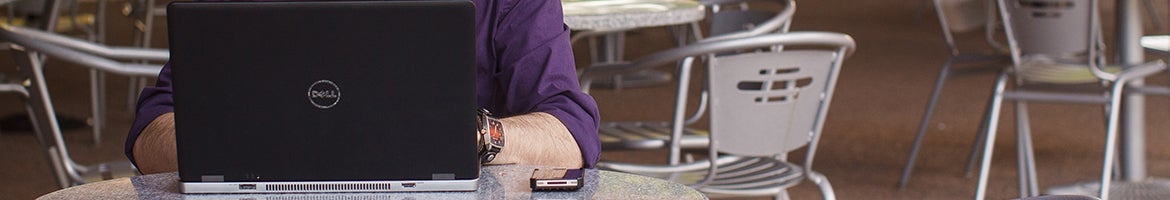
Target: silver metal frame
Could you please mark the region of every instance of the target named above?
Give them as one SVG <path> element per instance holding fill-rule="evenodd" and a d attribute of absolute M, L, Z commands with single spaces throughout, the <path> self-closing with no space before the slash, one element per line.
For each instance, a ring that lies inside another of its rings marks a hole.
<path fill-rule="evenodd" d="M 917 131 L 905 165 L 898 183 L 898 188 L 903 190 L 907 186 L 928 128 L 944 86 L 949 77 L 976 72 L 995 70 L 997 71 L 1006 67 L 998 64 L 1005 64 L 1012 58 L 1004 52 L 999 52 L 991 54 L 971 53 L 962 53 L 954 40 L 953 32 L 950 28 L 946 11 L 942 7 L 941 0 L 934 0 L 935 11 L 947 46 L 951 53 L 950 57 L 941 67 Z M 984 37 L 989 46 L 994 50 L 1000 51 L 1002 45 L 993 38 L 996 33 L 995 22 L 996 18 L 993 0 L 988 2 L 988 13 L 984 29 Z M 970 174 L 974 166 L 979 146 L 984 142 L 984 135 L 979 134 L 974 139 L 965 170 L 965 174 Z M 957 63 L 973 63 L 976 62 L 988 62 L 992 65 L 985 65 L 957 70 L 952 70 L 952 66 Z M 923 2 L 923 6 L 930 2 Z M 984 120 L 983 125 L 988 124 Z"/>
<path fill-rule="evenodd" d="M 676 59 L 669 62 L 682 61 L 675 72 L 677 85 L 676 98 L 672 119 L 667 122 L 609 122 L 603 123 L 602 128 L 603 137 L 614 137 L 620 142 L 602 142 L 606 149 L 649 149 L 670 147 L 669 163 L 676 164 L 680 161 L 681 148 L 698 148 L 707 146 L 708 140 L 704 130 L 686 128 L 685 125 L 694 123 L 701 119 L 707 109 L 708 95 L 705 89 L 700 95 L 698 109 L 688 117 L 686 110 L 686 101 L 690 81 L 691 69 L 690 65 L 691 59 Z M 749 29 L 725 33 L 721 35 L 703 39 L 697 22 L 690 25 L 692 34 L 699 43 L 708 43 L 780 32 L 787 32 L 791 24 L 791 20 L 796 8 L 795 0 L 771 0 L 759 2 L 774 2 L 782 6 L 784 9 Z M 727 4 L 738 5 L 740 9 L 748 9 L 745 4 L 750 0 L 710 0 L 701 2 L 714 12 L 721 9 L 720 5 Z M 605 60 L 584 69 L 581 74 L 597 72 L 591 68 L 629 64 L 618 60 Z M 579 34 L 575 39 L 597 35 L 609 34 L 625 30 L 611 30 Z M 605 79 L 622 76 L 624 74 L 638 73 L 652 70 L 647 67 L 638 71 L 625 72 L 607 75 Z M 582 84 L 582 90 L 588 92 L 593 84 Z M 686 39 L 679 37 L 680 42 Z M 594 77 L 600 79 L 603 77 Z"/>
<path fill-rule="evenodd" d="M 601 163 L 598 167 L 645 174 L 671 180 L 681 179 L 681 177 L 703 176 L 691 185 L 707 193 L 716 195 L 747 194 L 757 195 L 764 194 L 774 194 L 781 199 L 787 199 L 787 193 L 782 189 L 795 184 L 801 180 L 808 180 L 817 184 L 824 199 L 836 199 L 831 185 L 825 177 L 811 168 L 819 140 L 842 60 L 856 48 L 852 37 L 843 34 L 827 32 L 795 32 L 782 34 L 771 34 L 758 36 L 698 43 L 649 55 L 628 63 L 597 66 L 585 69 L 581 75 L 581 85 L 588 85 L 593 78 L 607 77 L 612 75 L 647 69 L 681 60 L 679 67 L 680 79 L 688 78 L 695 57 L 706 56 L 716 53 L 756 49 L 768 49 L 780 46 L 820 46 L 836 48 L 835 59 L 828 74 L 827 85 L 821 99 L 822 104 L 817 109 L 817 115 L 807 143 L 807 155 L 803 167 L 787 163 L 784 155 L 779 155 L 775 158 L 769 157 L 754 157 L 720 156 L 714 138 L 715 133 L 709 134 L 709 156 L 715 160 L 660 166 L 651 166 L 616 163 Z M 714 180 L 718 174 L 741 174 L 757 172 L 761 169 L 748 169 L 743 166 L 767 166 L 766 173 L 747 175 L 740 180 L 760 179 L 764 177 L 776 177 L 769 186 L 753 189 L 731 189 L 719 187 L 706 187 L 715 184 L 730 184 Z M 675 119 L 673 138 L 681 137 L 682 115 L 675 114 Z M 671 140 L 671 150 L 678 150 L 680 145 L 679 140 Z M 676 105 L 685 105 L 685 98 L 678 98 Z M 686 96 L 686 89 L 678 90 L 680 96 Z M 686 88 L 687 82 L 680 82 L 680 88 Z"/>
<path fill-rule="evenodd" d="M 80 25 L 80 23 L 76 23 L 78 8 L 78 0 L 46 0 L 44 10 L 48 13 L 47 20 L 41 25 L 44 30 L 51 33 L 54 32 L 60 17 L 59 16 L 63 9 L 64 4 L 70 4 L 69 13 L 74 22 L 75 27 L 86 32 L 86 36 L 87 40 L 100 43 L 104 43 L 106 31 L 105 26 L 106 20 L 105 16 L 106 0 L 96 0 L 97 6 L 95 31 Z M 91 111 L 93 144 L 96 145 L 100 144 L 101 138 L 101 133 L 104 127 L 104 105 L 100 103 L 99 98 L 102 94 L 97 92 L 99 85 L 104 87 L 104 80 L 100 80 L 96 70 L 90 70 L 91 77 Z"/>
<path fill-rule="evenodd" d="M 44 65 L 42 58 L 47 57 L 64 61 L 108 73 L 132 76 L 156 76 L 163 66 L 118 62 L 108 58 L 131 59 L 167 59 L 168 54 L 165 50 L 132 49 L 99 45 L 46 32 L 21 27 L 5 26 L 0 29 L 0 41 L 7 43 L 11 49 L 23 76 L 27 79 L 24 86 L 28 88 L 30 111 L 30 115 L 36 117 L 33 121 L 42 144 L 46 148 L 58 182 L 62 188 L 87 182 L 87 177 L 111 178 L 112 174 L 119 171 L 132 173 L 136 172 L 128 162 L 104 163 L 94 166 L 84 166 L 74 162 L 69 154 L 60 130 L 43 73 Z"/>
<path fill-rule="evenodd" d="M 1043 101 L 1073 103 L 1103 103 L 1106 107 L 1106 133 L 1104 155 L 1102 164 L 1100 199 L 1108 199 L 1116 153 L 1117 141 L 1122 101 L 1123 90 L 1130 81 L 1140 79 L 1166 69 L 1165 64 L 1160 61 L 1129 67 L 1118 73 L 1109 73 L 1100 68 L 1104 61 L 1103 57 L 1098 55 L 1098 51 L 1103 45 L 1101 41 L 1100 27 L 1097 0 L 1090 0 L 1087 17 L 1089 22 L 1086 41 L 1088 54 L 1085 67 L 1106 87 L 1104 92 L 1087 94 L 1077 98 L 1069 98 L 1075 94 L 1059 94 L 1048 92 L 1034 92 L 1019 90 L 1007 91 L 1006 86 L 1010 78 L 1014 79 L 1017 88 L 1023 86 L 1025 80 L 1013 74 L 1021 69 L 1021 57 L 1022 51 L 1015 35 L 1017 34 L 1013 28 L 1013 20 L 1005 0 L 998 0 L 1000 13 L 1003 20 L 1013 60 L 1013 68 L 1002 72 L 998 77 L 989 112 L 986 141 L 983 148 L 983 159 L 975 199 L 983 199 L 985 196 L 992 153 L 998 126 L 998 116 L 1004 100 L 1017 100 L 1017 113 L 1019 120 L 1018 147 L 1022 148 L 1019 153 L 1020 165 L 1020 196 L 1025 197 L 1038 195 L 1039 191 L 1037 184 L 1030 135 L 1027 125 L 1024 101 Z"/>

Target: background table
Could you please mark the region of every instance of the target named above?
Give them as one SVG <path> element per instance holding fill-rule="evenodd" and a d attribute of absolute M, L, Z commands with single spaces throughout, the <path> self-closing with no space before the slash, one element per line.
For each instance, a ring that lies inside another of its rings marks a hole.
<path fill-rule="evenodd" d="M 1141 37 L 1140 42 L 1141 46 L 1148 49 L 1157 51 L 1163 53 L 1170 52 L 1170 35 L 1152 35 L 1146 36 Z"/>
<path fill-rule="evenodd" d="M 687 24 L 702 20 L 706 14 L 703 6 L 694 0 L 562 0 L 562 6 L 564 14 L 564 23 L 572 30 L 577 31 L 573 37 L 575 42 L 578 38 L 600 39 L 591 44 L 591 64 L 618 62 L 623 60 L 624 38 L 624 32 L 632 29 Z M 615 84 L 612 79 L 602 79 L 592 81 L 597 85 L 614 87 L 651 85 L 670 81 L 670 74 L 653 71 L 645 71 L 614 78 L 623 81 Z M 684 41 L 686 37 L 679 37 L 680 41 Z"/>
<path fill-rule="evenodd" d="M 39 199 L 707 199 L 703 194 L 689 187 L 673 182 L 637 175 L 609 171 L 587 170 L 585 176 L 585 186 L 578 191 L 568 192 L 532 192 L 529 188 L 529 178 L 535 166 L 513 165 L 491 166 L 482 168 L 477 192 L 407 192 L 385 193 L 336 193 L 314 194 L 250 194 L 228 195 L 201 194 L 185 195 L 179 193 L 178 188 L 179 183 L 177 173 L 156 174 L 117 179 L 93 183 L 64 189 L 43 196 Z"/>

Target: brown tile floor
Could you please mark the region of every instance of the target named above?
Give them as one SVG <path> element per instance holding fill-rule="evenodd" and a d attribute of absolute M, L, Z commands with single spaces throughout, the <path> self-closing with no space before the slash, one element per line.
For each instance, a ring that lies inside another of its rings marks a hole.
<path fill-rule="evenodd" d="M 814 168 L 828 176 L 841 199 L 952 199 L 971 198 L 977 180 L 963 176 L 963 166 L 992 82 L 992 74 L 979 74 L 951 79 L 941 100 L 914 178 L 908 188 L 900 191 L 894 187 L 939 65 L 946 59 L 947 54 L 936 20 L 929 16 L 919 25 L 912 21 L 918 1 L 902 0 L 859 1 L 851 0 L 820 0 L 800 2 L 793 31 L 812 30 L 843 32 L 854 36 L 860 48 L 845 63 Z M 1094 179 L 1098 175 L 1102 142 L 1100 108 L 1091 106 L 1038 104 L 1031 107 L 1041 187 Z M 43 153 L 30 133 L 15 131 L 0 132 L 0 199 L 29 199 L 56 190 Z M 88 129 L 66 131 L 66 138 L 74 158 L 81 163 L 93 163 L 106 160 L 124 159 L 121 153 L 125 133 L 133 116 L 125 107 L 125 78 L 112 76 L 109 85 L 109 125 L 100 145 L 92 145 Z M 605 121 L 668 119 L 673 88 L 663 87 L 616 90 L 595 90 L 594 95 L 598 101 Z M 69 116 L 88 116 L 88 87 L 86 70 L 50 60 L 47 73 L 54 100 L 60 112 Z M 1159 97 L 1148 98 L 1148 149 L 1149 175 L 1161 177 L 1170 176 L 1170 148 L 1159 141 L 1170 141 L 1170 128 L 1167 99 Z M 995 199 L 1011 198 L 1016 195 L 1013 117 L 1005 115 L 993 166 L 990 198 Z M 662 29 L 648 29 L 631 33 L 628 41 L 639 43 L 629 46 L 627 57 L 634 57 L 669 47 L 671 43 Z M 629 152 L 625 151 L 606 151 L 602 160 L 650 163 L 665 163 L 664 151 Z M 129 44 L 128 21 L 115 21 L 111 26 L 111 40 L 116 44 Z M 13 95 L 0 95 L 0 109 L 0 113 L 17 113 L 21 111 L 19 99 Z M 802 184 L 791 190 L 794 199 L 817 199 L 819 195 L 813 184 Z M 983 39 L 977 33 L 958 36 L 959 46 L 979 50 Z M 1112 1 L 1102 1 L 1107 29 L 1112 27 Z M 1165 75 L 1158 75 L 1149 84 L 1167 84 Z M 585 54 L 577 53 L 579 66 L 587 64 Z M 165 44 L 165 34 L 159 33 L 155 43 Z M 12 75 L 15 68 L 9 67 L 0 70 Z M 1163 55 L 1147 55 L 1152 59 L 1163 59 Z M 11 63 L 7 57 L 0 57 L 0 63 Z M 799 151 L 793 160 L 803 160 Z"/>

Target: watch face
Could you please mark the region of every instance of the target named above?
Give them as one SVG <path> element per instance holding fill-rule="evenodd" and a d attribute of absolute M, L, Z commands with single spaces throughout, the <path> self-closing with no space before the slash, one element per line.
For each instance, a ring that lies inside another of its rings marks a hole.
<path fill-rule="evenodd" d="M 491 125 L 489 129 L 489 134 L 491 138 L 491 143 L 498 146 L 504 146 L 504 143 L 502 125 L 499 121 L 492 120 L 490 123 Z"/>

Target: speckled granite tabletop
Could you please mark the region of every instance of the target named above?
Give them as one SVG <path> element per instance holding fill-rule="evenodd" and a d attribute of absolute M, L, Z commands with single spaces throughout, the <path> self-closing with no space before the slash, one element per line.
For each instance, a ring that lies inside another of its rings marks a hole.
<path fill-rule="evenodd" d="M 586 185 L 578 191 L 566 192 L 533 192 L 529 189 L 528 179 L 535 166 L 513 165 L 505 166 L 490 166 L 482 168 L 478 191 L 474 192 L 414 192 L 392 193 L 336 193 L 314 194 L 262 194 L 216 195 L 201 194 L 185 195 L 178 193 L 178 178 L 177 173 L 156 174 L 117 179 L 87 184 L 59 190 L 41 197 L 38 199 L 315 199 L 471 199 L 707 199 L 702 193 L 681 184 L 648 177 L 617 172 L 593 170 L 586 170 Z"/>
<path fill-rule="evenodd" d="M 608 30 L 663 26 L 687 23 L 703 19 L 705 14 L 703 6 L 693 0 L 562 0 L 562 5 L 565 17 L 564 21 L 567 26 L 574 30 Z"/>

